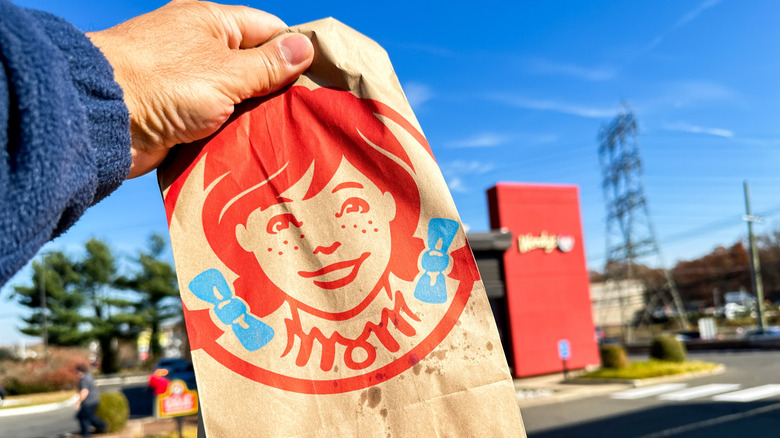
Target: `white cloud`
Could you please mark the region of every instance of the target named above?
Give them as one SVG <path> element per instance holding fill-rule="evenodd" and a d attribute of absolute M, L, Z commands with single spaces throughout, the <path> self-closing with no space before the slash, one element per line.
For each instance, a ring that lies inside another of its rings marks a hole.
<path fill-rule="evenodd" d="M 454 141 L 448 142 L 447 146 L 458 148 L 466 148 L 493 147 L 505 144 L 512 139 L 508 136 L 487 132 L 470 137 Z"/>
<path fill-rule="evenodd" d="M 413 110 L 418 111 L 422 105 L 433 97 L 433 92 L 427 85 L 416 82 L 408 82 L 404 84 L 403 89 L 409 103 Z"/>
<path fill-rule="evenodd" d="M 595 107 L 551 100 L 530 99 L 519 95 L 499 94 L 490 94 L 485 97 L 491 100 L 501 102 L 516 107 L 526 109 L 550 111 L 565 114 L 588 118 L 609 118 L 614 116 L 617 112 L 616 108 Z"/>
<path fill-rule="evenodd" d="M 545 144 L 554 143 L 559 140 L 559 136 L 556 134 L 541 134 L 537 135 L 529 136 L 528 141 L 535 144 Z"/>
<path fill-rule="evenodd" d="M 588 81 L 605 81 L 613 79 L 617 74 L 617 69 L 610 67 L 585 67 L 571 64 L 559 63 L 543 59 L 530 60 L 529 68 L 532 73 L 541 74 L 555 74 L 569 76 Z"/>
<path fill-rule="evenodd" d="M 679 28 L 698 17 L 699 15 L 707 9 L 716 5 L 723 0 L 707 0 L 702 2 L 699 6 L 686 14 L 682 17 L 673 25 L 673 29 Z"/>
<path fill-rule="evenodd" d="M 483 132 L 472 136 L 446 142 L 445 145 L 451 148 L 485 148 L 501 146 L 511 142 L 526 145 L 531 144 L 536 145 L 553 143 L 559 140 L 559 136 L 555 134 L 504 134 L 492 132 Z"/>
<path fill-rule="evenodd" d="M 459 177 L 454 177 L 450 178 L 446 178 L 448 188 L 451 192 L 460 193 L 467 193 L 468 191 L 464 184 L 462 179 Z"/>
<path fill-rule="evenodd" d="M 721 102 L 726 101 L 740 103 L 740 95 L 723 85 L 715 82 L 703 80 L 689 80 L 687 81 L 679 81 L 663 84 L 661 89 L 656 92 L 654 97 L 637 103 L 636 108 L 644 113 L 654 112 L 659 110 L 668 111 L 669 107 L 678 108 L 683 108 L 703 104 L 710 104 L 714 102 Z"/>
<path fill-rule="evenodd" d="M 440 164 L 441 172 L 446 176 L 451 175 L 455 176 L 472 175 L 477 175 L 484 174 L 493 170 L 495 167 L 492 163 L 475 160 L 468 161 L 462 160 L 457 160 Z"/>
<path fill-rule="evenodd" d="M 642 49 L 638 55 L 650 51 L 662 43 L 669 34 L 695 19 L 706 10 L 716 5 L 722 1 L 720 0 L 706 0 L 701 3 L 695 8 L 682 16 L 669 28 L 662 32 L 652 39 L 650 43 Z"/>
<path fill-rule="evenodd" d="M 682 81 L 673 84 L 669 94 L 670 98 L 677 107 L 686 106 L 694 103 L 703 102 L 707 102 L 731 99 L 735 97 L 735 93 L 723 85 L 714 82 L 706 81 Z"/>
<path fill-rule="evenodd" d="M 735 137 L 733 131 L 727 129 L 707 127 L 699 126 L 683 122 L 679 122 L 675 123 L 671 123 L 663 124 L 661 128 L 672 131 L 707 134 L 727 138 Z"/>
<path fill-rule="evenodd" d="M 496 167 L 492 163 L 475 160 L 468 161 L 464 160 L 456 160 L 450 162 L 440 163 L 440 168 L 449 188 L 451 192 L 460 193 L 468 193 L 470 188 L 466 183 L 465 179 L 470 176 L 478 176 L 492 171 Z"/>

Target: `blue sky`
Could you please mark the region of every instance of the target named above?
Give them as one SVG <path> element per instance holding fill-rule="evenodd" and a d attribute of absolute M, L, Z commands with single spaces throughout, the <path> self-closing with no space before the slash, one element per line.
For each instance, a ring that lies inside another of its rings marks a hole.
<path fill-rule="evenodd" d="M 640 139 L 646 196 L 667 263 L 699 257 L 718 245 L 729 245 L 746 236 L 742 180 L 749 180 L 754 213 L 769 212 L 757 232 L 766 232 L 779 226 L 780 100 L 779 3 L 771 0 L 607 1 L 538 1 L 506 2 L 483 1 L 309 2 L 248 2 L 244 3 L 274 13 L 291 25 L 333 16 L 372 38 L 385 47 L 445 175 L 462 218 L 472 231 L 488 230 L 486 190 L 498 181 L 575 184 L 579 186 L 587 259 L 591 270 L 603 267 L 605 218 L 596 141 L 599 127 L 616 115 L 621 99 L 630 102 L 642 127 Z M 129 256 L 137 252 L 151 232 L 167 233 L 164 211 L 154 175 L 130 181 L 86 215 L 72 230 L 44 248 L 76 252 L 90 236 L 106 239 L 118 253 Z M 85 31 L 100 30 L 160 6 L 165 2 L 145 1 L 26 0 L 16 3 L 60 15 Z M 8 300 L 9 286 L 0 291 L 0 344 L 16 343 L 22 338 L 15 330 L 21 309 Z M 14 277 L 10 285 L 29 281 L 29 269 Z"/>

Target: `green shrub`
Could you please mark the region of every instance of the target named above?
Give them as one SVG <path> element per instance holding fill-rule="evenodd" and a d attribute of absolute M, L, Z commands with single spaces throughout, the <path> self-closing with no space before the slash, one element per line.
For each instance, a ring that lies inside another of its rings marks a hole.
<path fill-rule="evenodd" d="M 129 417 L 129 406 L 128 401 L 124 394 L 117 392 L 101 394 L 99 404 L 95 412 L 98 417 L 107 423 L 109 433 L 117 433 L 124 429 Z"/>
<path fill-rule="evenodd" d="M 666 361 L 675 362 L 686 362 L 686 350 L 684 345 L 674 337 L 669 335 L 663 335 L 654 339 L 650 348 L 650 358 Z"/>
<path fill-rule="evenodd" d="M 603 368 L 616 369 L 621 369 L 629 366 L 629 361 L 625 349 L 619 345 L 603 345 L 600 349 L 601 364 Z"/>

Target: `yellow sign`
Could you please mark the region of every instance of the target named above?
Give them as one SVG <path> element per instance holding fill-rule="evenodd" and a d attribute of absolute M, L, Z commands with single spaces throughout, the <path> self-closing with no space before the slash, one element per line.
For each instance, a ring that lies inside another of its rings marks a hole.
<path fill-rule="evenodd" d="M 530 233 L 518 236 L 518 252 L 523 253 L 538 249 L 542 249 L 546 253 L 550 253 L 556 248 L 560 251 L 565 253 L 571 251 L 574 245 L 574 238 L 567 235 L 556 235 L 550 234 L 546 231 L 542 231 L 540 235 L 534 235 Z"/>
<path fill-rule="evenodd" d="M 198 413 L 198 396 L 197 391 L 188 390 L 186 384 L 180 380 L 174 380 L 170 382 L 165 393 L 161 394 L 156 397 L 156 416 L 159 418 L 167 418 L 190 415 Z"/>

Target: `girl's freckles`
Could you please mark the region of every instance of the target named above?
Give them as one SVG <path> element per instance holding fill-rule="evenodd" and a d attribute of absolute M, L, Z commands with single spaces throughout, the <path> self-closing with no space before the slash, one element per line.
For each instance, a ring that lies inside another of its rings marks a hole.
<path fill-rule="evenodd" d="M 341 226 L 342 230 L 343 229 L 347 227 L 344 225 Z"/>
<path fill-rule="evenodd" d="M 353 228 L 357 228 L 357 227 L 356 223 L 354 226 L 353 224 Z"/>
<path fill-rule="evenodd" d="M 301 234 L 300 237 L 302 239 L 306 236 L 303 234 Z"/>
<path fill-rule="evenodd" d="M 369 219 L 368 224 L 372 224 L 374 223 L 370 220 Z"/>
<path fill-rule="evenodd" d="M 279 251 L 278 254 L 278 255 L 282 256 L 280 255 L 283 255 L 283 252 L 281 251 Z"/>
<path fill-rule="evenodd" d="M 283 244 L 286 244 L 284 245 L 288 244 L 288 242 L 286 239 L 284 242 L 283 240 Z"/>
<path fill-rule="evenodd" d="M 362 233 L 366 234 L 364 233 L 368 232 L 364 229 L 362 231 Z"/>
<path fill-rule="evenodd" d="M 376 228 L 373 229 L 374 232 L 378 232 L 378 229 Z"/>
<path fill-rule="evenodd" d="M 294 246 L 294 250 L 298 250 L 300 248 L 298 246 Z"/>
<path fill-rule="evenodd" d="M 272 250 L 272 248 L 268 248 L 268 251 L 271 252 Z"/>

